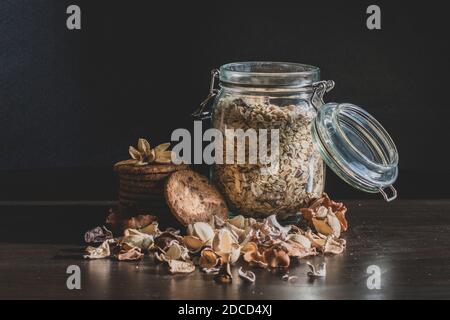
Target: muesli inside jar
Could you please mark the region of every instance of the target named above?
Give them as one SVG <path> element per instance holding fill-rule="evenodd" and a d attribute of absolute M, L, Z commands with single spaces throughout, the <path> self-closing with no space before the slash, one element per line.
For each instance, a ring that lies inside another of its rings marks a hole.
<path fill-rule="evenodd" d="M 319 79 L 319 69 L 311 66 L 296 64 L 266 63 L 251 62 L 253 63 L 240 63 L 223 66 L 220 71 L 221 89 L 215 101 L 212 116 L 212 127 L 221 130 L 226 137 L 226 129 L 241 129 L 245 132 L 250 128 L 259 133 L 257 143 L 261 144 L 266 137 L 269 145 L 273 143 L 271 133 L 276 131 L 278 138 L 278 152 L 276 162 L 264 163 L 258 162 L 253 164 L 248 161 L 240 163 L 236 160 L 238 148 L 245 148 L 246 161 L 249 159 L 249 154 L 260 146 L 252 145 L 248 136 L 243 144 L 235 143 L 234 163 L 214 164 L 212 170 L 214 182 L 225 196 L 231 208 L 240 214 L 253 217 L 262 217 L 276 214 L 282 218 L 295 213 L 311 199 L 320 197 L 324 189 L 324 167 L 323 160 L 313 144 L 311 132 L 311 124 L 316 115 L 316 107 L 313 103 L 315 88 L 311 85 Z"/>

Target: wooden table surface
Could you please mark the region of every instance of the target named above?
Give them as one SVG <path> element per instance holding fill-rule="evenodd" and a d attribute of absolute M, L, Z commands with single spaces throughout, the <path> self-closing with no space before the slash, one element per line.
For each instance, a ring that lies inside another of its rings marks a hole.
<path fill-rule="evenodd" d="M 169 275 L 164 265 L 154 263 L 149 256 L 140 262 L 120 262 L 109 260 L 86 261 L 80 258 L 81 246 L 77 240 L 88 227 L 103 219 L 106 208 L 82 206 L 64 207 L 55 206 L 41 207 L 2 207 L 3 214 L 10 212 L 10 218 L 1 222 L 0 230 L 0 299 L 237 299 L 440 299 L 450 299 L 450 201 L 396 201 L 389 203 L 370 201 L 347 201 L 350 229 L 345 235 L 349 245 L 344 255 L 336 256 L 317 257 L 308 260 L 316 264 L 325 261 L 327 265 L 327 278 L 312 280 L 306 276 L 307 269 L 304 260 L 291 270 L 290 274 L 299 277 L 291 282 L 282 281 L 280 275 L 264 270 L 255 270 L 257 278 L 255 285 L 244 283 L 236 276 L 237 268 L 234 269 L 235 281 L 230 285 L 220 285 L 212 281 L 212 276 L 197 271 L 189 275 Z M 78 265 L 81 270 L 81 290 L 68 290 L 66 286 L 66 270 L 69 265 Z M 381 289 L 367 289 L 367 268 L 374 265 L 381 269 Z"/>

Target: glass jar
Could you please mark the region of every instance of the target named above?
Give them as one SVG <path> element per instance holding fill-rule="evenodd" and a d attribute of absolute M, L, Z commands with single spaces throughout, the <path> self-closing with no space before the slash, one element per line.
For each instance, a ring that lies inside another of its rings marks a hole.
<path fill-rule="evenodd" d="M 226 199 L 233 212 L 252 217 L 263 217 L 275 214 L 281 219 L 294 214 L 310 200 L 322 196 L 325 183 L 325 166 L 322 160 L 345 181 L 358 189 L 368 192 L 380 192 L 387 201 L 395 199 L 397 194 L 392 185 L 397 177 L 398 155 L 394 143 L 382 126 L 364 110 L 352 104 L 324 104 L 323 95 L 334 87 L 334 81 L 320 81 L 320 68 L 304 64 L 272 62 L 243 62 L 227 64 L 212 72 L 210 94 L 194 115 L 203 118 L 212 116 L 212 128 L 217 129 L 223 138 L 219 142 L 221 153 L 212 167 L 212 179 Z M 220 90 L 214 89 L 214 80 L 218 75 L 220 82 Z M 208 102 L 215 97 L 211 112 L 206 110 Z M 388 186 L 394 195 L 388 196 L 384 190 Z"/>
<path fill-rule="evenodd" d="M 258 138 L 258 144 L 252 143 L 248 133 L 245 142 L 245 159 L 244 163 L 238 161 L 238 148 L 242 148 L 235 138 L 233 161 L 223 160 L 224 164 L 215 164 L 212 169 L 212 179 L 224 195 L 232 210 L 248 216 L 267 216 L 275 213 L 280 216 L 296 213 L 300 207 L 312 198 L 320 197 L 324 190 L 325 168 L 319 152 L 314 148 L 310 129 L 312 121 L 316 116 L 316 109 L 322 105 L 322 92 L 332 89 L 333 83 L 320 82 L 320 70 L 316 67 L 291 63 L 247 62 L 227 64 L 220 68 L 220 91 L 215 100 L 212 111 L 212 127 L 220 130 L 226 138 L 226 129 L 241 129 L 247 133 L 252 129 Z M 249 153 L 257 153 L 259 144 L 266 143 L 269 157 L 275 132 L 277 136 L 278 156 L 263 162 L 258 156 L 257 163 L 251 163 Z M 228 150 L 224 145 L 224 157 Z M 268 138 L 268 142 L 259 140 Z"/>

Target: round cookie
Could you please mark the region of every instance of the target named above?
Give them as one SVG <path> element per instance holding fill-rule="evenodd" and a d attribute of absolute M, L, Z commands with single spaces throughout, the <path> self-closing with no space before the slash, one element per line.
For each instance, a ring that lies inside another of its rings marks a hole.
<path fill-rule="evenodd" d="M 116 172 L 131 175 L 139 175 L 160 174 L 169 173 L 180 170 L 184 170 L 188 168 L 188 165 L 183 164 L 179 165 L 171 164 L 157 164 L 137 165 L 133 164 L 128 160 L 119 162 L 114 165 L 114 169 Z"/>
<path fill-rule="evenodd" d="M 207 178 L 191 170 L 181 170 L 171 174 L 166 183 L 165 190 L 165 195 L 167 203 L 171 211 L 178 221 L 184 225 L 202 221 L 206 222 L 210 220 L 211 216 L 216 215 L 225 220 L 228 215 L 228 209 L 224 199 L 217 189 L 210 183 Z"/>

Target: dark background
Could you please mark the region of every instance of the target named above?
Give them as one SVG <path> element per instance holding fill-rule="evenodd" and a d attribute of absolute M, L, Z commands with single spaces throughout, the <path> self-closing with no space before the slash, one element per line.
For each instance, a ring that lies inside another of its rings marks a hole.
<path fill-rule="evenodd" d="M 449 110 L 447 100 L 449 66 L 448 15 L 440 1 L 430 1 L 416 5 L 406 1 L 375 2 L 353 1 L 163 1 L 0 0 L 0 200 L 109 200 L 115 198 L 115 182 L 111 167 L 114 162 L 127 158 L 128 145 L 135 144 L 138 137 L 148 137 L 152 144 L 167 142 L 173 129 L 192 126 L 191 113 L 207 94 L 210 70 L 228 62 L 250 60 L 290 61 L 312 64 L 322 68 L 322 79 L 334 79 L 337 87 L 326 97 L 326 101 L 351 102 L 364 107 L 381 122 L 395 140 L 400 154 L 400 175 L 397 186 L 401 198 L 448 198 L 450 173 L 448 143 Z M 329 172 L 328 191 L 338 198 L 378 197 L 353 190 Z M 82 31 L 69 31 L 66 27 L 66 9 L 69 4 L 79 4 L 82 11 Z M 371 31 L 366 28 L 366 7 L 371 4 L 379 4 L 382 11 L 382 30 Z"/>

